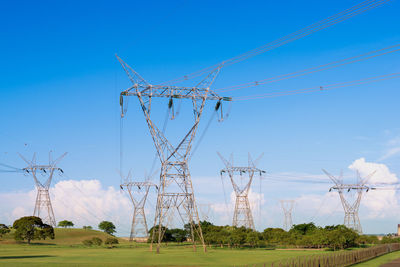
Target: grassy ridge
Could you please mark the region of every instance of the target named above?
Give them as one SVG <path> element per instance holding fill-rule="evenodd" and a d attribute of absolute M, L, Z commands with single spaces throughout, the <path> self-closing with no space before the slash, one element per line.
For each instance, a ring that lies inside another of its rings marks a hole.
<path fill-rule="evenodd" d="M 101 238 L 103 241 L 107 238 L 112 236 L 101 231 L 93 230 L 88 230 L 72 228 L 68 229 L 69 228 L 55 228 L 55 239 L 37 240 L 33 240 L 32 243 L 43 244 L 71 245 L 82 244 L 82 241 L 86 239 L 91 239 L 95 237 Z M 0 240 L 0 244 L 17 244 L 13 237 L 13 232 L 11 232 L 6 235 Z M 122 239 L 119 239 L 119 242 L 121 243 L 128 242 Z"/>

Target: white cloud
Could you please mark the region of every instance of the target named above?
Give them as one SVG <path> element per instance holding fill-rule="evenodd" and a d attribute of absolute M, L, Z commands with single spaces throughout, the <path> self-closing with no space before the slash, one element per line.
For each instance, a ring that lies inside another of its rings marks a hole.
<path fill-rule="evenodd" d="M 50 190 L 50 196 L 56 220 L 57 221 L 66 219 L 73 221 L 76 226 L 90 225 L 96 227 L 101 220 L 108 220 L 116 224 L 119 234 L 127 234 L 130 230 L 130 225 L 133 207 L 130 201 L 126 195 L 113 187 L 103 188 L 99 180 L 64 180 L 55 184 Z M 32 215 L 36 196 L 36 189 L 28 192 L 4 193 L 0 195 L 0 200 L 3 204 L 1 208 L 1 219 L 3 223 L 11 224 L 17 218 L 24 216 Z"/>
<path fill-rule="evenodd" d="M 368 183 L 372 184 L 387 183 L 394 183 L 398 182 L 398 178 L 397 178 L 396 174 L 391 173 L 386 165 L 384 164 L 370 162 L 366 162 L 364 157 L 359 159 L 355 160 L 348 168 L 354 171 L 358 171 L 362 177 L 366 177 L 374 172 L 376 172 L 369 178 Z"/>
<path fill-rule="evenodd" d="M 360 204 L 368 209 L 367 216 L 370 218 L 393 218 L 398 217 L 399 213 L 399 198 L 397 195 L 397 191 L 393 190 L 371 190 L 365 194 Z M 390 172 L 389 168 L 384 164 L 370 162 L 366 162 L 364 158 L 361 158 L 354 161 L 348 168 L 355 171 L 359 171 L 362 177 L 364 177 L 375 171 L 376 171 L 374 175 L 370 178 L 368 183 L 372 184 L 387 183 L 397 183 L 399 180 L 395 174 Z"/>

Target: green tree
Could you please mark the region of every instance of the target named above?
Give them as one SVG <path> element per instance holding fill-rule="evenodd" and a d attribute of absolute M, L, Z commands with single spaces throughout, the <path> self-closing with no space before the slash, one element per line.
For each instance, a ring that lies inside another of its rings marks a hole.
<path fill-rule="evenodd" d="M 92 230 L 93 229 L 92 226 L 83 226 L 82 228 L 85 230 Z"/>
<path fill-rule="evenodd" d="M 58 224 L 59 227 L 63 227 L 64 228 L 69 227 L 73 227 L 74 225 L 72 221 L 64 220 L 62 222 L 61 220 Z"/>
<path fill-rule="evenodd" d="M 107 221 L 103 221 L 98 225 L 99 229 L 103 230 L 104 232 L 112 235 L 116 232 L 115 229 L 116 228 L 114 224 L 111 222 Z"/>
<path fill-rule="evenodd" d="M 260 239 L 260 235 L 259 233 L 255 231 L 252 231 L 248 233 L 246 237 L 246 242 L 250 244 L 251 247 L 254 247 L 259 244 L 260 243 L 258 243 Z"/>
<path fill-rule="evenodd" d="M 4 237 L 2 236 L 4 235 L 10 232 L 10 231 L 9 227 L 4 224 L 0 224 L 0 238 Z"/>
<path fill-rule="evenodd" d="M 306 223 L 295 225 L 293 225 L 292 229 L 288 232 L 297 232 L 303 235 L 309 234 L 316 230 L 317 228 L 314 223 L 310 222 L 312 223 Z"/>
<path fill-rule="evenodd" d="M 44 239 L 48 238 L 54 239 L 54 230 L 52 226 L 43 223 L 39 217 L 31 216 L 27 216 L 19 219 L 14 222 L 13 227 L 16 230 L 14 236 L 15 240 L 27 240 L 28 244 L 30 244 L 31 240 L 40 239 Z"/>
<path fill-rule="evenodd" d="M 175 228 L 177 229 L 172 229 L 168 230 L 169 234 L 167 235 L 171 237 L 171 240 L 169 241 L 176 242 L 183 242 L 187 240 L 187 231 L 183 229 L 181 229 Z"/>

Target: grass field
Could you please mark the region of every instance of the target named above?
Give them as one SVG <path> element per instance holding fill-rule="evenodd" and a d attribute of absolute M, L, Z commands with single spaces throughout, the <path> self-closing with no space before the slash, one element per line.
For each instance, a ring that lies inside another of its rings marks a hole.
<path fill-rule="evenodd" d="M 110 236 L 105 233 L 93 230 L 73 229 L 55 229 L 56 238 L 52 240 L 33 241 L 31 245 L 23 244 L 19 244 L 14 241 L 11 233 L 4 237 L 0 244 L 0 266 L 8 266 L 6 265 L 14 266 L 77 266 L 81 265 L 90 266 L 195 266 L 227 266 L 251 264 L 270 262 L 290 257 L 303 256 L 318 253 L 328 253 L 330 252 L 301 250 L 297 251 L 283 251 L 260 249 L 236 249 L 222 248 L 213 249 L 209 248 L 207 253 L 204 253 L 200 247 L 195 253 L 190 245 L 173 245 L 163 246 L 159 255 L 154 252 L 149 252 L 149 244 L 131 243 L 120 238 L 120 244 L 114 248 L 110 249 L 105 246 L 97 247 L 83 247 L 82 241 L 94 237 L 98 237 L 104 240 Z"/>
<path fill-rule="evenodd" d="M 2 245 L 0 248 L 0 265 L 17 265 L 42 266 L 46 265 L 55 266 L 81 265 L 90 266 L 120 266 L 124 265 L 137 266 L 227 266 L 263 263 L 285 258 L 318 253 L 327 253 L 318 251 L 287 251 L 265 250 L 260 249 L 252 250 L 210 249 L 206 254 L 201 251 L 193 252 L 190 247 L 182 246 L 174 246 L 162 249 L 160 254 L 148 251 L 148 245 L 131 246 L 123 244 L 116 248 L 110 249 L 103 247 L 94 247 L 51 245 Z"/>
<path fill-rule="evenodd" d="M 371 260 L 370 261 L 354 265 L 352 266 L 357 267 L 376 267 L 382 265 L 382 264 L 390 262 L 396 259 L 400 258 L 400 251 L 396 251 L 398 252 L 393 252 L 379 257 Z"/>
<path fill-rule="evenodd" d="M 82 241 L 94 237 L 99 237 L 104 240 L 110 235 L 94 230 L 70 229 L 56 229 L 56 239 L 52 240 L 36 241 L 31 245 L 15 243 L 10 233 L 0 241 L 0 266 L 121 266 L 219 266 L 250 265 L 257 264 L 261 267 L 263 263 L 270 263 L 274 261 L 289 258 L 314 254 L 333 253 L 329 252 L 316 250 L 282 250 L 250 249 L 208 248 L 208 252 L 204 253 L 200 247 L 197 252 L 193 252 L 191 245 L 173 245 L 163 246 L 159 255 L 148 250 L 149 244 L 131 243 L 120 238 L 120 244 L 111 249 L 105 246 L 95 247 L 86 247 L 82 245 Z M 396 252 L 382 257 L 376 260 L 383 263 L 386 258 L 390 260 L 400 256 L 400 252 Z M 356 266 L 380 266 L 373 263 L 374 265 L 367 265 L 371 262 Z"/>

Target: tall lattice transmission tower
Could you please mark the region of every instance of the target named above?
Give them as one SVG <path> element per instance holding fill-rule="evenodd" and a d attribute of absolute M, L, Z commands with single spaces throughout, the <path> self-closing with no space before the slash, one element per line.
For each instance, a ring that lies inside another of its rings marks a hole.
<path fill-rule="evenodd" d="M 151 187 L 158 187 L 149 181 L 135 182 L 131 180 L 131 174 L 129 173 L 120 186 L 122 190 L 126 189 L 128 193 L 134 208 L 133 212 L 131 228 L 130 237 L 129 242 L 139 238 L 148 238 L 149 236 L 148 229 L 145 212 L 145 208 L 147 197 L 149 193 Z"/>
<path fill-rule="evenodd" d="M 360 234 L 362 234 L 362 229 L 358 214 L 360 204 L 364 190 L 367 193 L 370 189 L 374 189 L 366 185 L 370 177 L 375 174 L 375 171 L 363 179 L 357 170 L 357 184 L 343 184 L 343 173 L 339 177 L 335 177 L 329 173 L 325 170 L 323 170 L 326 175 L 335 183 L 335 186 L 331 187 L 329 191 L 336 190 L 338 193 L 345 213 L 344 220 L 344 224 L 345 226 L 354 230 Z M 345 196 L 346 193 L 350 194 L 352 192 L 356 192 L 355 199 L 351 200 L 350 201 L 349 196 Z"/>
<path fill-rule="evenodd" d="M 67 153 L 65 153 L 55 160 L 53 160 L 51 152 L 49 152 L 49 165 L 38 165 L 36 162 L 36 153 L 34 153 L 31 161 L 29 161 L 19 154 L 19 156 L 29 165 L 22 169 L 24 173 L 31 175 L 34 179 L 37 191 L 37 195 L 35 205 L 33 216 L 40 217 L 44 223 L 48 224 L 56 228 L 56 222 L 50 198 L 49 191 L 50 186 L 55 172 L 63 173 L 62 169 L 56 166 Z M 43 177 L 45 178 L 40 178 L 39 175 Z"/>
<path fill-rule="evenodd" d="M 152 85 L 146 81 L 136 72 L 120 58 L 116 56 L 133 85 L 120 93 L 121 115 L 123 118 L 125 113 L 124 102 L 124 97 L 134 96 L 138 98 L 140 104 L 161 163 L 160 181 L 158 191 L 154 228 L 152 236 L 150 250 L 152 250 L 153 243 L 157 241 L 157 251 L 158 253 L 165 230 L 163 226 L 164 221 L 168 218 L 168 213 L 177 211 L 183 223 L 189 223 L 191 231 L 191 238 L 194 250 L 196 249 L 196 240 L 199 240 L 205 251 L 206 249 L 200 224 L 188 163 L 193 143 L 206 102 L 212 100 L 217 101 L 215 110 L 220 109 L 222 101 L 230 101 L 232 98 L 221 97 L 209 89 L 220 71 L 221 66 L 216 67 L 199 83 L 193 87 L 182 87 L 162 85 Z M 167 100 L 170 108 L 174 106 L 174 99 L 183 100 L 190 100 L 192 103 L 194 121 L 187 132 L 176 146 L 171 143 L 160 129 L 156 125 L 151 116 L 152 100 L 155 98 L 163 98 Z"/>
<path fill-rule="evenodd" d="M 295 201 L 293 200 L 280 200 L 280 202 L 284 215 L 284 222 L 283 227 L 285 231 L 289 231 L 292 228 L 293 224 L 292 217 L 292 213 L 294 206 Z"/>
<path fill-rule="evenodd" d="M 249 192 L 253 179 L 255 173 L 259 173 L 260 179 L 264 172 L 266 171 L 256 168 L 256 164 L 262 155 L 255 161 L 253 161 L 249 153 L 248 158 L 248 167 L 238 167 L 234 166 L 233 160 L 233 156 L 231 155 L 230 161 L 226 160 L 219 152 L 217 152 L 226 167 L 220 171 L 221 177 L 224 173 L 228 175 L 230 179 L 236 196 L 234 212 L 232 225 L 238 227 L 244 226 L 251 229 L 255 230 L 255 227 L 251 209 L 248 197 Z"/>

